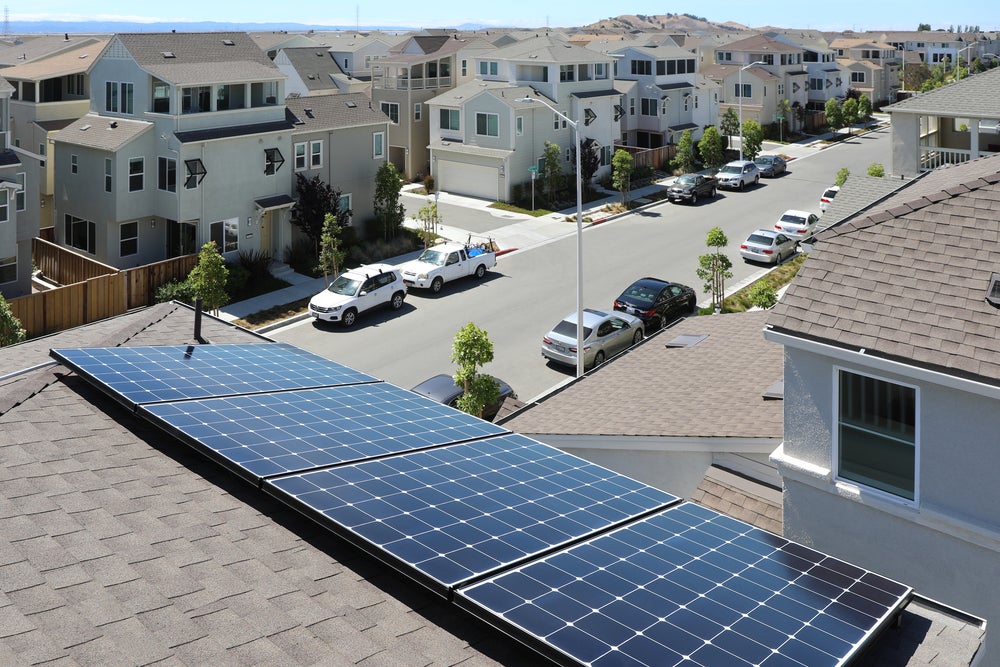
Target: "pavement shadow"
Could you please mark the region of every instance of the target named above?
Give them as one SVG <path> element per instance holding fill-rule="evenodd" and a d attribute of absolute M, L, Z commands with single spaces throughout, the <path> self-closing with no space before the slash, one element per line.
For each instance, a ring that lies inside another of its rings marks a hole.
<path fill-rule="evenodd" d="M 416 297 L 419 299 L 434 299 L 446 297 L 448 295 L 467 291 L 483 285 L 487 285 L 506 276 L 495 270 L 489 270 L 482 279 L 477 279 L 473 276 L 445 283 L 442 287 L 441 291 L 436 294 L 429 289 L 409 288 L 407 298 Z"/>
<path fill-rule="evenodd" d="M 403 306 L 397 310 L 393 310 L 387 306 L 370 309 L 359 314 L 355 324 L 349 328 L 344 327 L 341 322 L 330 322 L 313 318 L 312 324 L 314 328 L 333 333 L 347 333 L 372 327 L 376 327 L 387 322 L 406 315 L 408 313 L 416 310 L 416 306 L 405 300 Z"/>

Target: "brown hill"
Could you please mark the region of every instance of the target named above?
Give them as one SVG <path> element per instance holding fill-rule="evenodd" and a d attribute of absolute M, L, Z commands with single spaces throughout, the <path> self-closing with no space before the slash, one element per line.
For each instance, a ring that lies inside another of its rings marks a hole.
<path fill-rule="evenodd" d="M 747 30 L 747 27 L 733 22 L 718 23 L 688 14 L 666 14 L 664 15 L 622 15 L 602 20 L 580 28 L 585 31 L 620 32 L 651 31 L 683 32 L 691 34 L 709 32 L 730 31 L 735 32 Z"/>

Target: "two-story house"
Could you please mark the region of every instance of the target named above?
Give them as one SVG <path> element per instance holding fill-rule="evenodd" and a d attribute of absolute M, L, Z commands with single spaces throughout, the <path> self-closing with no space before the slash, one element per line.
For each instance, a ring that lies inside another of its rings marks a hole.
<path fill-rule="evenodd" d="M 387 58 L 395 47 L 408 38 L 381 32 L 361 33 L 351 31 L 334 33 L 326 32 L 316 33 L 315 38 L 326 46 L 342 71 L 353 79 L 370 82 L 374 76 L 381 73 L 381 61 Z"/>
<path fill-rule="evenodd" d="M 768 320 L 765 338 L 784 344 L 784 442 L 772 456 L 783 478 L 784 535 L 908 582 L 927 595 L 986 618 L 990 624 L 1000 621 L 1000 524 L 996 510 L 1000 497 L 995 477 L 1000 464 L 1000 350 L 996 343 L 1000 330 L 1000 220 L 995 213 L 1000 193 L 1000 155 L 936 170 L 857 217 L 818 234 L 815 249 Z M 1000 654 L 1000 637 L 988 637 L 982 664 L 994 664 Z"/>
<path fill-rule="evenodd" d="M 31 212 L 26 211 L 28 195 L 37 199 L 39 170 L 37 161 L 25 159 L 21 152 L 8 145 L 10 135 L 11 97 L 16 89 L 0 77 L 0 293 L 7 299 L 31 293 L 32 256 L 31 251 L 32 238 L 39 234 L 37 207 Z"/>
<path fill-rule="evenodd" d="M 868 96 L 874 105 L 879 106 L 895 101 L 900 84 L 901 61 L 895 48 L 890 45 L 870 40 L 851 38 L 839 38 L 831 41 L 830 46 L 836 53 L 837 59 L 849 80 L 849 88 Z"/>
<path fill-rule="evenodd" d="M 354 78 L 345 73 L 326 47 L 303 47 L 283 48 L 278 51 L 273 62 L 286 77 L 285 86 L 285 98 L 314 95 L 326 95 L 341 92 L 366 92 L 370 87 L 370 81 Z"/>
<path fill-rule="evenodd" d="M 808 30 L 786 30 L 766 33 L 777 40 L 803 48 L 802 61 L 806 68 L 808 79 L 808 98 L 806 109 L 812 111 L 825 111 L 825 104 L 830 99 L 844 99 L 848 91 L 850 76 L 845 76 L 845 72 L 837 62 L 836 53 L 822 33 Z"/>
<path fill-rule="evenodd" d="M 242 250 L 260 251 L 279 259 L 290 237 L 288 217 L 291 203 L 263 218 L 261 203 L 292 194 L 286 161 L 291 157 L 291 124 L 285 115 L 283 74 L 245 32 L 176 33 L 120 33 L 111 40 L 90 68 L 91 113 L 54 135 L 56 192 L 54 204 L 57 241 L 110 265 L 125 268 L 193 252 L 211 239 L 228 259 Z"/>

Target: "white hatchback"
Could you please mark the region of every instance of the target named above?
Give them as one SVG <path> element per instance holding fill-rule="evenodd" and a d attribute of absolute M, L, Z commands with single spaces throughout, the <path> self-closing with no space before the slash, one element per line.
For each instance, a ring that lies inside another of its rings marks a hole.
<path fill-rule="evenodd" d="M 407 289 L 396 267 L 386 264 L 371 264 L 349 270 L 337 277 L 330 286 L 312 298 L 309 304 L 309 313 L 313 318 L 334 322 L 340 321 L 346 328 L 355 325 L 358 314 L 377 306 L 388 304 L 394 311 L 402 307 Z"/>

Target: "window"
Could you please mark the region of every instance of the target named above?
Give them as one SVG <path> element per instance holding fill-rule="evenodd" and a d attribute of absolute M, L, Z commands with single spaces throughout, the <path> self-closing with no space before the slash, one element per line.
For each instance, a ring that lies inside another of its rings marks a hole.
<path fill-rule="evenodd" d="M 0 223 L 9 221 L 9 190 L 6 188 L 0 188 Z"/>
<path fill-rule="evenodd" d="M 877 378 L 840 370 L 838 376 L 838 406 L 837 451 L 838 476 L 909 500 L 915 500 L 915 475 L 917 440 L 916 418 L 917 406 L 917 392 L 915 387 L 897 384 Z"/>
<path fill-rule="evenodd" d="M 519 115 L 515 119 L 515 128 L 517 136 L 523 136 L 523 123 L 524 117 Z"/>
<path fill-rule="evenodd" d="M 199 87 L 188 87 L 182 88 L 182 113 L 198 113 L 211 111 L 211 86 L 201 86 Z"/>
<path fill-rule="evenodd" d="M 12 257 L 0 258 L 0 283 L 7 283 L 16 281 L 17 277 L 17 256 Z"/>
<path fill-rule="evenodd" d="M 67 92 L 71 95 L 82 96 L 86 94 L 84 83 L 84 74 L 73 74 L 67 76 Z"/>
<path fill-rule="evenodd" d="M 399 120 L 399 103 L 381 102 L 381 109 L 389 118 L 393 124 L 398 124 Z"/>
<path fill-rule="evenodd" d="M 498 63 L 495 61 L 479 61 L 479 74 L 485 76 L 496 76 L 498 73 Z"/>
<path fill-rule="evenodd" d="M 689 112 L 690 108 L 690 101 L 691 97 L 690 94 L 685 94 L 683 97 L 683 112 Z"/>
<path fill-rule="evenodd" d="M 607 70 L 606 63 L 596 63 L 594 66 L 594 75 L 596 79 L 604 79 L 608 78 L 608 74 Z"/>
<path fill-rule="evenodd" d="M 462 59 L 461 62 L 461 76 L 466 78 L 467 74 L 467 64 L 468 64 L 466 59 Z"/>
<path fill-rule="evenodd" d="M 168 84 L 155 78 L 152 85 L 152 111 L 155 113 L 169 113 L 170 107 L 170 88 Z"/>
<path fill-rule="evenodd" d="M 460 113 L 458 109 L 440 109 L 440 129 L 459 131 L 460 127 Z"/>
<path fill-rule="evenodd" d="M 303 142 L 294 144 L 293 149 L 294 171 L 300 171 L 306 169 L 307 165 L 306 143 Z"/>
<path fill-rule="evenodd" d="M 606 166 L 611 164 L 612 158 L 612 146 L 600 146 L 600 166 Z"/>
<path fill-rule="evenodd" d="M 134 113 L 133 99 L 134 87 L 133 83 L 106 81 L 106 88 L 105 111 L 118 113 L 129 114 Z"/>
<path fill-rule="evenodd" d="M 323 144 L 322 140 L 310 141 L 310 168 L 316 169 L 317 168 L 321 168 L 323 164 Z"/>
<path fill-rule="evenodd" d="M 784 84 L 782 83 L 778 83 L 777 86 L 777 95 L 782 97 L 785 93 L 784 92 Z"/>
<path fill-rule="evenodd" d="M 348 214 L 343 224 L 346 225 L 350 225 L 352 217 L 351 194 L 342 194 L 337 202 L 337 212 L 346 211 Z"/>
<path fill-rule="evenodd" d="M 105 162 L 104 186 L 105 192 L 111 193 L 113 181 L 112 176 L 112 160 L 106 157 Z"/>
<path fill-rule="evenodd" d="M 732 61 L 732 52 L 723 52 L 721 51 L 716 53 L 716 63 L 727 62 Z"/>
<path fill-rule="evenodd" d="M 16 180 L 19 186 L 19 187 L 15 194 L 16 211 L 25 211 L 25 190 L 26 176 L 25 172 L 18 172 L 16 175 Z"/>
<path fill-rule="evenodd" d="M 631 63 L 631 73 L 634 75 L 650 75 L 652 72 L 652 62 L 648 60 L 633 60 Z"/>
<path fill-rule="evenodd" d="M 96 239 L 96 226 L 94 222 L 89 221 L 67 214 L 65 216 L 65 243 L 70 246 L 87 252 L 91 254 L 95 254 Z"/>
<path fill-rule="evenodd" d="M 70 162 L 71 166 L 70 171 L 71 169 L 71 174 L 78 174 L 78 156 L 74 154 L 71 154 L 71 158 Z"/>
<path fill-rule="evenodd" d="M 640 113 L 644 116 L 657 116 L 657 100 L 654 98 L 641 98 L 641 108 Z"/>
<path fill-rule="evenodd" d="M 185 181 L 185 189 L 193 189 L 198 187 L 207 173 L 203 164 L 200 159 L 185 160 L 185 166 L 187 173 Z"/>
<path fill-rule="evenodd" d="M 210 240 L 214 241 L 220 253 L 230 252 L 238 250 L 238 218 L 231 218 L 226 220 L 214 222 L 210 225 Z"/>
<path fill-rule="evenodd" d="M 174 158 L 158 157 L 158 189 L 163 191 L 176 192 L 177 164 Z"/>
<path fill-rule="evenodd" d="M 415 122 L 419 122 L 422 117 L 422 107 L 421 103 L 414 103 L 413 112 L 413 118 Z"/>
<path fill-rule="evenodd" d="M 265 164 L 264 171 L 265 175 L 273 175 L 279 171 L 284 162 L 284 159 L 279 149 L 275 148 L 269 148 L 264 150 L 265 156 Z"/>
<path fill-rule="evenodd" d="M 479 135 L 495 137 L 499 137 L 499 118 L 498 114 L 490 113 L 477 112 L 476 117 L 476 133 Z"/>
<path fill-rule="evenodd" d="M 138 223 L 135 221 L 131 222 L 120 224 L 120 256 L 123 257 L 136 254 L 138 249 Z"/>
<path fill-rule="evenodd" d="M 630 98 L 629 99 L 629 109 L 630 107 L 629 115 L 634 116 L 636 113 L 636 106 L 635 101 L 636 101 L 634 97 Z"/>
<path fill-rule="evenodd" d="M 824 90 L 824 78 L 809 78 L 809 90 L 814 91 L 819 91 Z"/>
<path fill-rule="evenodd" d="M 384 142 L 385 136 L 383 132 L 378 132 L 373 134 L 373 158 L 383 158 L 385 155 L 385 151 Z"/>
<path fill-rule="evenodd" d="M 865 72 L 861 71 L 862 72 L 851 72 L 851 83 L 865 83 L 866 78 L 865 76 Z"/>
<path fill-rule="evenodd" d="M 575 81 L 575 65 L 560 65 L 560 82 L 568 82 Z"/>
<path fill-rule="evenodd" d="M 737 98 L 748 98 L 752 97 L 752 84 L 746 83 L 742 84 L 742 94 L 741 96 L 740 84 L 738 83 L 734 85 L 734 96 Z"/>
<path fill-rule="evenodd" d="M 129 158 L 129 192 L 134 192 L 143 190 L 144 186 L 144 157 Z"/>

